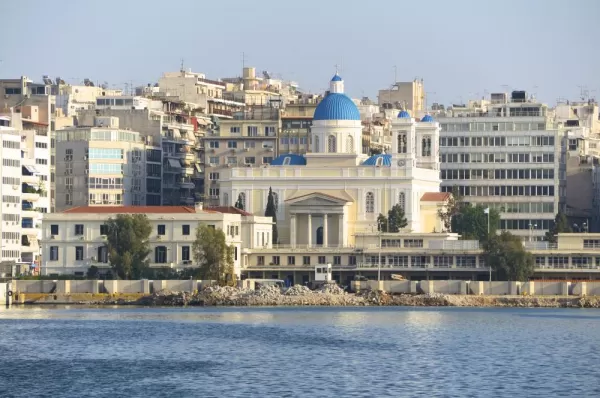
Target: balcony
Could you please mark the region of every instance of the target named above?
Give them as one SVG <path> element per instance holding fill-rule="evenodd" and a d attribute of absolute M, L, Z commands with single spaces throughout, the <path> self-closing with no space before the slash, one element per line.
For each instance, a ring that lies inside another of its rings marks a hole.
<path fill-rule="evenodd" d="M 32 218 L 23 218 L 21 222 L 21 225 L 22 229 L 27 230 L 27 234 L 34 234 L 37 232 L 30 232 L 33 230 L 37 229 L 39 226 L 35 224 Z"/>
<path fill-rule="evenodd" d="M 23 184 L 22 187 L 22 194 L 21 196 L 22 200 L 29 202 L 33 202 L 38 201 L 42 192 L 41 188 L 36 188 L 33 186 L 25 184 Z"/>
<path fill-rule="evenodd" d="M 21 177 L 21 181 L 24 183 L 31 184 L 39 184 L 40 180 L 40 177 L 36 175 L 27 175 L 23 174 Z"/>

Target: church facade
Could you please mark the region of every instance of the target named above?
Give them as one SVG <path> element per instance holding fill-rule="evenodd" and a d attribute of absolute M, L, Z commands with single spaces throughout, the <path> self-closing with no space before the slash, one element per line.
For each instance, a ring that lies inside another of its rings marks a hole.
<path fill-rule="evenodd" d="M 277 222 L 280 244 L 288 244 L 297 247 L 339 247 L 354 246 L 356 234 L 377 231 L 377 216 L 381 213 L 386 214 L 393 205 L 400 204 L 404 209 L 408 223 L 406 232 L 426 233 L 443 230 L 436 211 L 445 204 L 448 194 L 440 194 L 439 161 L 439 124 L 428 115 L 418 122 L 405 111 L 400 112 L 392 124 L 392 146 L 387 153 L 371 156 L 364 155 L 361 150 L 362 130 L 360 115 L 357 106 L 344 92 L 344 81 L 337 73 L 330 81 L 330 90 L 315 110 L 311 132 L 310 152 L 305 155 L 283 154 L 262 168 L 231 168 L 221 174 L 221 200 L 225 206 L 233 205 L 240 197 L 246 211 L 255 214 L 264 215 L 269 189 L 274 193 L 277 210 Z"/>

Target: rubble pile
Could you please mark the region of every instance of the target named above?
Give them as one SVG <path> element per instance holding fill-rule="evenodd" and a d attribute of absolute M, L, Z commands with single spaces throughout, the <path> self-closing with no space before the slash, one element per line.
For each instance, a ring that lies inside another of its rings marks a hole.
<path fill-rule="evenodd" d="M 320 293 L 326 294 L 337 295 L 341 295 L 346 294 L 346 293 L 343 288 L 334 283 L 326 283 L 319 287 L 317 291 Z"/>
<path fill-rule="evenodd" d="M 309 294 L 313 293 L 309 288 L 303 285 L 294 285 L 286 290 L 284 294 L 288 296 L 300 296 Z"/>

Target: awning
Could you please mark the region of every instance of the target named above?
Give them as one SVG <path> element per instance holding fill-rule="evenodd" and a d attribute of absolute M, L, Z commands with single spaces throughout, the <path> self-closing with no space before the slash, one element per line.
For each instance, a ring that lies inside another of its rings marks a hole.
<path fill-rule="evenodd" d="M 200 118 L 199 119 L 198 117 L 197 122 L 199 125 L 203 125 L 205 126 L 209 124 L 210 122 L 204 119 Z"/>
<path fill-rule="evenodd" d="M 200 173 L 202 173 L 201 166 L 199 164 L 195 164 L 195 169 Z"/>
<path fill-rule="evenodd" d="M 23 165 L 23 166 L 29 173 L 34 174 L 39 174 L 39 171 L 33 166 Z"/>
<path fill-rule="evenodd" d="M 168 159 L 169 163 L 170 166 L 174 168 L 181 168 L 181 164 L 179 160 L 173 159 Z"/>

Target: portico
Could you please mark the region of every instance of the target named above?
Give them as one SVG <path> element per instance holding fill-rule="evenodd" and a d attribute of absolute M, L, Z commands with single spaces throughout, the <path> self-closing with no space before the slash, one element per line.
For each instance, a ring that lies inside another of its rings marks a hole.
<path fill-rule="evenodd" d="M 340 247 L 347 246 L 348 242 L 347 223 L 347 205 L 352 202 L 352 198 L 342 198 L 320 193 L 310 193 L 292 197 L 286 201 L 289 209 L 290 221 L 290 243 L 294 248 L 298 245 L 310 247 Z"/>

